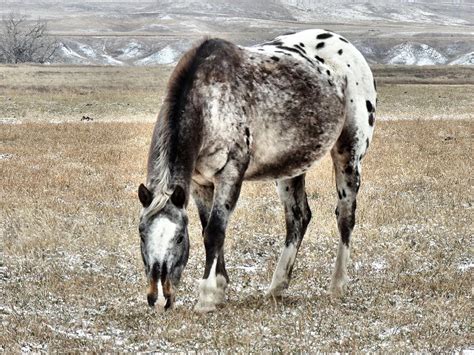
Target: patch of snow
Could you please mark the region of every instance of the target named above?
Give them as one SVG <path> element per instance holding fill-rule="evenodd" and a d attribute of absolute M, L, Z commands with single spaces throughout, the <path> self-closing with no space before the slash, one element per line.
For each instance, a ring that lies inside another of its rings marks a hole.
<path fill-rule="evenodd" d="M 333 3 L 328 1 L 300 0 L 282 0 L 282 2 L 290 6 L 289 9 L 292 14 L 301 21 L 325 21 L 329 22 L 336 21 L 340 22 L 349 21 L 353 22 L 358 21 L 381 21 L 423 23 L 435 23 L 447 25 L 466 25 L 470 23 L 466 20 L 448 15 L 431 12 L 415 6 L 403 7 L 397 7 L 386 4 L 363 4 Z"/>
<path fill-rule="evenodd" d="M 21 124 L 22 122 L 17 120 L 16 118 L 12 117 L 2 117 L 4 118 L 0 118 L 0 125 L 3 124 Z"/>
<path fill-rule="evenodd" d="M 409 332 L 410 330 L 407 326 L 404 326 L 400 327 L 394 327 L 387 329 L 383 330 L 379 335 L 379 338 L 382 339 L 386 339 L 393 336 L 397 335 L 401 333 Z"/>
<path fill-rule="evenodd" d="M 248 273 L 253 273 L 257 271 L 257 266 L 244 266 L 246 265 L 242 266 L 227 267 L 227 269 L 235 269 L 242 270 Z"/>
<path fill-rule="evenodd" d="M 7 153 L 0 153 L 0 160 L 8 160 L 12 158 L 13 156 L 13 154 Z"/>
<path fill-rule="evenodd" d="M 143 45 L 140 43 L 133 41 L 126 46 L 126 47 L 122 49 L 122 54 L 118 56 L 118 58 L 123 60 L 136 58 L 136 57 L 140 56 L 143 50 Z"/>
<path fill-rule="evenodd" d="M 162 20 L 172 20 L 173 18 L 172 17 L 168 15 L 165 15 L 160 18 Z"/>
<path fill-rule="evenodd" d="M 61 48 L 60 48 L 63 53 L 63 55 L 70 58 L 73 57 L 82 59 L 86 59 L 73 50 L 68 46 L 64 44 L 61 44 Z"/>
<path fill-rule="evenodd" d="M 382 271 L 387 268 L 387 264 L 385 260 L 383 259 L 379 259 L 372 262 L 371 266 L 374 271 L 378 272 Z"/>
<path fill-rule="evenodd" d="M 467 261 L 458 265 L 458 269 L 462 272 L 468 271 L 472 268 L 474 267 L 474 262 L 471 261 L 467 262 Z"/>
<path fill-rule="evenodd" d="M 92 58 L 96 58 L 97 55 L 96 54 L 95 50 L 90 46 L 89 45 L 80 43 L 78 46 L 78 49 L 86 56 Z"/>
<path fill-rule="evenodd" d="M 466 53 L 466 54 L 450 62 L 449 65 L 474 65 L 474 52 L 469 52 L 471 53 Z"/>
<path fill-rule="evenodd" d="M 181 53 L 177 51 L 168 45 L 159 51 L 139 60 L 135 61 L 135 65 L 143 65 L 164 64 L 171 64 L 176 62 L 179 57 Z"/>
<path fill-rule="evenodd" d="M 105 60 L 105 64 L 110 65 L 123 65 L 124 63 L 118 60 L 117 60 L 111 56 L 106 54 L 102 54 L 101 57 Z"/>
<path fill-rule="evenodd" d="M 447 58 L 429 45 L 412 42 L 406 42 L 396 46 L 391 49 L 386 57 L 387 64 L 394 64 L 417 65 L 429 65 L 444 64 L 447 62 Z"/>

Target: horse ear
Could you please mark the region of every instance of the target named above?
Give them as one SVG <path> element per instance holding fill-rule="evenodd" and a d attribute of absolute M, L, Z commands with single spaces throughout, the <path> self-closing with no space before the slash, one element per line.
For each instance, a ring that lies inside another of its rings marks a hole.
<path fill-rule="evenodd" d="M 138 189 L 138 196 L 140 201 L 145 208 L 149 206 L 150 206 L 151 203 L 153 199 L 153 197 L 152 193 L 148 190 L 144 184 L 140 184 L 139 188 Z"/>
<path fill-rule="evenodd" d="M 179 208 L 183 208 L 186 200 L 186 195 L 184 190 L 181 186 L 177 185 L 171 197 L 171 201 L 175 206 Z"/>

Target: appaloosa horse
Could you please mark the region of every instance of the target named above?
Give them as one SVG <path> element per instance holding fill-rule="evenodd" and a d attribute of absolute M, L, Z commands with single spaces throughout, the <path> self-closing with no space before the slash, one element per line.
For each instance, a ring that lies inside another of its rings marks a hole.
<path fill-rule="evenodd" d="M 224 261 L 224 240 L 228 220 L 237 202 L 243 180 L 275 179 L 279 196 L 284 206 L 287 232 L 284 246 L 267 295 L 278 295 L 288 286 L 295 259 L 311 216 L 305 189 L 305 172 L 329 150 L 334 163 L 338 199 L 336 213 L 338 226 L 341 237 L 330 292 L 340 294 L 346 281 L 350 239 L 355 222 L 356 198 L 360 184 L 361 161 L 369 146 L 374 128 L 376 96 L 375 83 L 370 69 L 360 52 L 343 37 L 325 30 L 308 30 L 298 33 L 283 35 L 270 42 L 247 49 L 219 39 L 208 39 L 186 53 L 179 62 L 170 79 L 167 94 L 155 126 L 149 154 L 146 186 L 141 183 L 138 193 L 143 209 L 140 216 L 141 251 L 149 284 L 148 303 L 154 305 L 158 297 L 167 309 L 175 300 L 175 289 L 189 256 L 188 218 L 185 210 L 191 193 L 197 205 L 202 225 L 206 257 L 204 274 L 199 286 L 198 311 L 211 311 L 224 300 L 224 292 L 229 280 Z"/>

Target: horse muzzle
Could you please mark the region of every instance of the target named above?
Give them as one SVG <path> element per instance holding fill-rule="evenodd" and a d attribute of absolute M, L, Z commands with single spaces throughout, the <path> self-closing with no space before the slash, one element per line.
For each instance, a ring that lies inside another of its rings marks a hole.
<path fill-rule="evenodd" d="M 147 294 L 147 300 L 150 307 L 154 307 L 158 300 L 157 306 L 162 307 L 166 310 L 170 309 L 174 305 L 175 299 L 175 293 L 174 288 L 170 280 L 167 278 L 163 281 L 152 278 L 149 281 L 149 286 Z"/>

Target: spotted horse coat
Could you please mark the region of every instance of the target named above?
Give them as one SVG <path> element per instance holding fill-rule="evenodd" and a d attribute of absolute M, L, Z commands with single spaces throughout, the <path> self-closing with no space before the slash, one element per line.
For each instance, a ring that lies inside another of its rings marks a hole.
<path fill-rule="evenodd" d="M 316 66 L 319 74 L 328 74 L 328 84 L 332 85 L 330 77 L 335 74 L 344 76 L 348 82 L 345 93 L 346 119 L 342 132 L 331 150 L 331 155 L 335 169 L 338 200 L 336 211 L 338 226 L 341 237 L 336 261 L 336 265 L 329 290 L 335 296 L 340 296 L 347 281 L 347 265 L 350 248 L 350 238 L 355 222 L 356 198 L 360 186 L 361 170 L 361 162 L 371 143 L 375 120 L 376 96 L 376 83 L 372 73 L 364 57 L 346 38 L 330 31 L 319 29 L 312 29 L 280 36 L 271 41 L 251 48 L 251 50 L 271 56 L 284 57 L 291 57 L 306 63 L 310 66 Z M 281 290 L 287 287 L 287 273 L 282 271 L 288 263 L 286 259 L 291 260 L 297 252 L 290 252 L 285 247 L 268 293 L 280 294 Z M 285 253 L 289 253 L 290 257 L 285 258 Z M 278 275 L 278 270 L 283 276 Z M 300 241 L 294 244 L 299 245 Z"/>
<path fill-rule="evenodd" d="M 142 254 L 149 283 L 148 301 L 153 306 L 158 294 L 164 297 L 168 308 L 174 300 L 174 289 L 189 256 L 186 207 L 191 193 L 196 203 L 202 225 L 206 257 L 204 275 L 199 287 L 198 311 L 211 311 L 224 300 L 224 292 L 229 280 L 224 261 L 224 240 L 228 220 L 237 202 L 243 180 L 276 180 L 278 194 L 284 206 L 287 234 L 283 250 L 267 292 L 268 296 L 277 296 L 288 287 L 294 262 L 311 216 L 305 189 L 305 172 L 329 151 L 334 163 L 338 201 L 336 212 L 341 239 L 329 292 L 335 295 L 341 294 L 347 278 L 350 238 L 355 222 L 356 199 L 360 184 L 361 162 L 371 141 L 375 117 L 376 93 L 374 80 L 369 67 L 360 52 L 343 37 L 327 30 L 307 30 L 302 32 L 280 36 L 270 42 L 251 47 L 239 47 L 224 40 L 209 39 L 191 50 L 181 59 L 171 77 L 166 98 L 156 123 L 149 154 L 147 182 L 139 187 L 139 197 L 144 207 L 139 218 Z"/>

